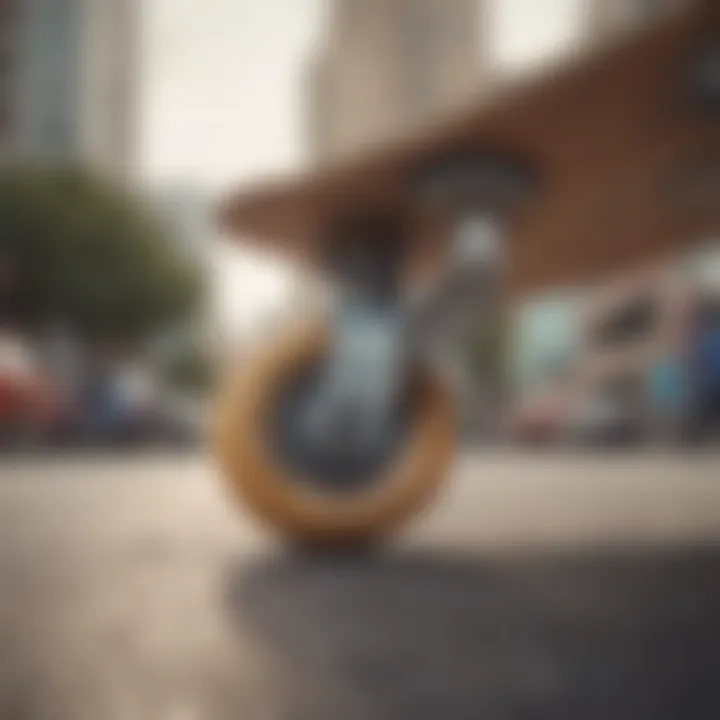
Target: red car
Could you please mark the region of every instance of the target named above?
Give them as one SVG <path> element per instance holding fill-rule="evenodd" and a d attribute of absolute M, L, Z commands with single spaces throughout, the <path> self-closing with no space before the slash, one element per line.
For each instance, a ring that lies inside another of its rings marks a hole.
<path fill-rule="evenodd" d="M 23 444 L 29 441 L 42 440 L 52 435 L 65 418 L 66 410 L 58 388 L 42 373 L 32 354 L 24 343 L 17 338 L 5 335 L 0 338 L 0 442 L 6 445 Z"/>

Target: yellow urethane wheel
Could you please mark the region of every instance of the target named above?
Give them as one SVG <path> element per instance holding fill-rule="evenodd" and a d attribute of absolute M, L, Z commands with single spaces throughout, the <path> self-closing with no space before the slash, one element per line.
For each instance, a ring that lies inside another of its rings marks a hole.
<path fill-rule="evenodd" d="M 307 443 L 297 436 L 303 425 L 295 409 L 304 395 L 296 389 L 312 390 L 311 378 L 326 356 L 330 337 L 327 327 L 315 326 L 293 330 L 267 350 L 246 361 L 220 394 L 215 443 L 219 461 L 231 494 L 288 539 L 300 545 L 346 546 L 366 544 L 384 537 L 426 507 L 442 483 L 454 453 L 455 438 L 454 413 L 450 396 L 437 375 L 417 367 L 410 375 L 397 432 L 389 433 L 388 444 L 374 457 L 346 459 L 329 447 L 321 458 L 302 452 Z M 295 416 L 295 427 L 284 420 Z M 286 440 L 295 433 L 294 443 Z"/>

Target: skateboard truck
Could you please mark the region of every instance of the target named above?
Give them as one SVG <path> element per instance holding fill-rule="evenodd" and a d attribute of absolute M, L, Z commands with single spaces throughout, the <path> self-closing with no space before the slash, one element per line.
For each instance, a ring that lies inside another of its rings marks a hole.
<path fill-rule="evenodd" d="M 378 216 L 344 221 L 332 229 L 335 239 L 332 243 L 328 264 L 338 284 L 337 302 L 333 309 L 331 345 L 314 402 L 308 406 L 306 419 L 307 441 L 326 447 L 329 443 L 348 452 L 362 454 L 377 448 L 387 436 L 406 373 L 407 358 L 407 323 L 402 311 L 400 295 L 400 271 L 407 249 L 402 226 Z"/>
<path fill-rule="evenodd" d="M 326 447 L 329 442 L 352 452 L 365 453 L 382 443 L 397 414 L 398 400 L 413 360 L 463 332 L 462 310 L 476 308 L 479 300 L 487 298 L 503 255 L 501 213 L 525 194 L 529 174 L 525 168 L 496 156 L 469 154 L 449 156 L 423 170 L 412 184 L 416 206 L 448 205 L 455 217 L 449 258 L 432 291 L 413 303 L 403 296 L 400 271 L 411 250 L 411 242 L 399 221 L 392 222 L 381 215 L 342 222 L 334 230 L 336 237 L 328 264 L 340 286 L 339 301 L 333 315 L 331 347 L 314 402 L 308 407 L 306 420 L 307 440 Z M 442 330 L 444 338 L 438 343 L 437 330 Z M 435 335 L 435 343 L 426 341 Z"/>
<path fill-rule="evenodd" d="M 441 331 L 448 342 L 448 333 L 456 337 L 466 332 L 470 323 L 476 323 L 477 310 L 489 301 L 494 293 L 504 262 L 507 218 L 535 186 L 537 177 L 530 165 L 510 155 L 496 151 L 454 152 L 430 161 L 415 169 L 410 183 L 416 203 L 427 212 L 443 212 L 453 218 L 449 256 L 446 266 L 430 296 L 425 298 L 416 312 L 415 335 L 433 338 Z"/>

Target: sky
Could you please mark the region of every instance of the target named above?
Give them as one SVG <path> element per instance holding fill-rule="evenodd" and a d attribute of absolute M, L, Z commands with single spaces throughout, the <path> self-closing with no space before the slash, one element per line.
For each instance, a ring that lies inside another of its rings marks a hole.
<path fill-rule="evenodd" d="M 142 78 L 140 110 L 140 173 L 144 183 L 157 190 L 178 187 L 216 197 L 233 184 L 253 179 L 257 174 L 295 167 L 303 160 L 302 105 L 303 73 L 320 22 L 318 0 L 144 0 Z M 213 279 L 212 318 L 229 343 L 250 333 L 282 301 L 288 285 L 288 271 L 233 244 L 214 241 L 207 239 Z"/>
<path fill-rule="evenodd" d="M 237 180 L 298 165 L 303 159 L 303 106 L 304 74 L 308 58 L 319 34 L 323 0 L 145 0 L 143 78 L 141 113 L 142 175 L 152 183 L 186 182 L 217 190 Z M 570 38 L 582 0 L 492 0 L 492 53 L 500 64 L 515 66 L 530 63 Z"/>
<path fill-rule="evenodd" d="M 300 99 L 304 67 L 318 25 L 318 0 L 146 0 L 144 24 L 144 82 L 141 106 L 142 174 L 152 182 L 175 182 L 185 180 L 213 189 L 263 169 L 276 169 L 296 163 L 302 155 Z"/>
<path fill-rule="evenodd" d="M 144 182 L 152 187 L 184 186 L 214 196 L 233 185 L 262 175 L 298 167 L 306 160 L 303 138 L 305 76 L 307 62 L 320 36 L 324 6 L 323 0 L 144 0 L 140 118 L 140 173 Z M 582 0 L 491 0 L 491 52 L 500 66 L 517 67 L 533 63 L 571 39 Z M 229 245 L 214 244 L 212 251 L 218 315 L 222 325 L 236 324 L 243 333 L 259 316 L 257 310 L 281 302 L 287 285 L 287 274 L 271 264 Z"/>

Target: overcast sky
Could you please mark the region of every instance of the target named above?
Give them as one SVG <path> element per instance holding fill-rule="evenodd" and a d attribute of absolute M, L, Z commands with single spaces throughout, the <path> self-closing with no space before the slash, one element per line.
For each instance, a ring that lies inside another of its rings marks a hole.
<path fill-rule="evenodd" d="M 322 0 L 145 0 L 142 118 L 141 123 L 143 176 L 152 181 L 187 181 L 206 187 L 220 187 L 240 178 L 293 165 L 302 160 L 302 109 L 303 73 L 307 58 L 318 35 Z M 513 63 L 527 62 L 570 37 L 581 0 L 490 0 L 493 11 L 492 49 L 501 61 Z"/>
<path fill-rule="evenodd" d="M 141 126 L 143 145 L 141 152 L 144 175 L 153 180 L 186 180 L 215 187 L 264 167 L 278 167 L 296 160 L 301 148 L 299 102 L 301 66 L 309 49 L 317 23 L 317 0 L 144 0 L 144 78 Z"/>

